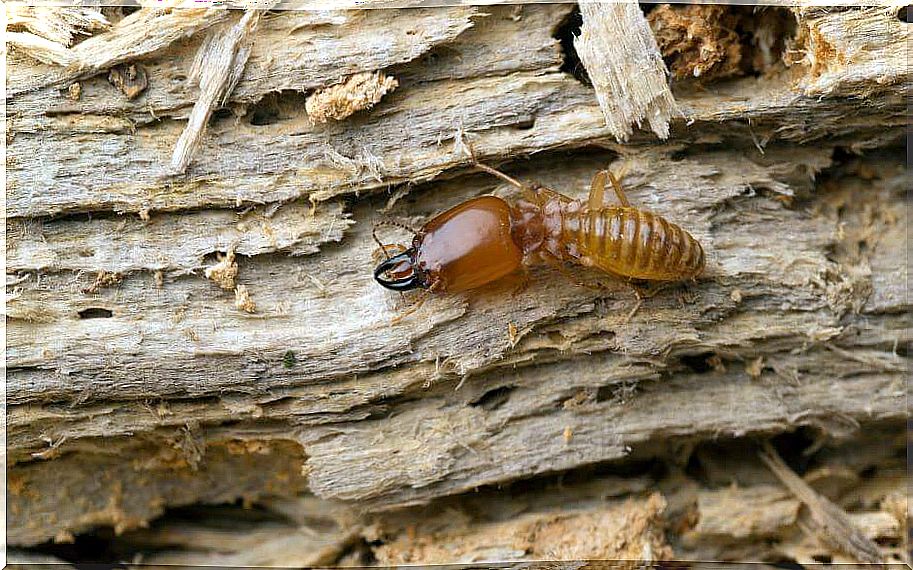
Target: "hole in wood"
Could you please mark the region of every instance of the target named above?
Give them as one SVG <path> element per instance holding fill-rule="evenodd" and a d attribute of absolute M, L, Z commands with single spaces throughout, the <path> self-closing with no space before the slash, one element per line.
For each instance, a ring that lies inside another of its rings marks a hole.
<path fill-rule="evenodd" d="M 514 386 L 502 386 L 486 392 L 480 397 L 469 404 L 474 407 L 479 407 L 487 411 L 492 411 L 500 407 L 508 401 L 511 393 L 515 388 Z"/>
<path fill-rule="evenodd" d="M 574 39 L 579 36 L 582 24 L 582 16 L 579 8 L 575 8 L 571 13 L 566 16 L 556 29 L 555 38 L 559 40 L 561 46 L 563 57 L 563 62 L 559 69 L 572 75 L 579 81 L 589 86 L 593 85 L 576 51 L 574 44 Z"/>
<path fill-rule="evenodd" d="M 817 554 L 810 557 L 816 562 L 824 564 L 831 564 L 833 559 L 830 555 L 826 554 Z"/>
<path fill-rule="evenodd" d="M 625 381 L 623 382 L 606 386 L 602 386 L 597 389 L 596 398 L 596 403 L 608 402 L 614 405 L 623 405 L 628 403 L 637 396 L 638 386 L 636 382 Z"/>
<path fill-rule="evenodd" d="M 258 106 L 253 109 L 250 116 L 250 124 L 256 126 L 264 126 L 273 124 L 277 122 L 279 117 L 278 110 L 274 108 L 262 107 Z"/>
<path fill-rule="evenodd" d="M 709 359 L 713 357 L 713 353 L 708 352 L 694 355 L 685 355 L 680 358 L 680 362 L 695 373 L 706 373 L 712 369 Z"/>
<path fill-rule="evenodd" d="M 280 119 L 280 93 L 270 93 L 265 96 L 259 101 L 253 105 L 248 110 L 248 120 L 251 125 L 258 126 L 264 126 L 277 123 Z"/>
<path fill-rule="evenodd" d="M 108 309 L 97 307 L 92 307 L 90 308 L 84 309 L 78 312 L 79 319 L 81 319 L 112 318 L 113 312 Z"/>
<path fill-rule="evenodd" d="M 521 121 L 514 126 L 518 130 L 528 130 L 532 129 L 535 125 L 535 118 L 530 118 Z"/>
<path fill-rule="evenodd" d="M 785 557 L 778 558 L 766 561 L 766 563 L 775 568 L 779 568 L 785 570 L 805 570 L 805 566 L 799 563 L 794 559 Z"/>
<path fill-rule="evenodd" d="M 780 434 L 771 439 L 771 443 L 787 465 L 795 471 L 800 476 L 806 472 L 814 460 L 814 454 L 809 456 L 803 452 L 817 441 L 818 435 L 813 428 L 802 427 L 794 431 Z"/>
<path fill-rule="evenodd" d="M 681 5 L 662 4 L 653 8 L 644 9 L 661 53 L 673 79 L 705 82 L 734 77 L 771 75 L 786 70 L 787 58 L 792 65 L 791 54 L 799 52 L 794 45 L 797 31 L 795 18 L 790 10 L 785 8 L 701 4 Z"/>
<path fill-rule="evenodd" d="M 900 8 L 896 15 L 898 19 L 902 22 L 909 23 L 913 22 L 913 5 L 907 5 Z"/>
<path fill-rule="evenodd" d="M 210 119 L 210 123 L 213 123 L 223 119 L 232 118 L 233 114 L 231 110 L 227 108 L 220 108 L 213 112 Z"/>

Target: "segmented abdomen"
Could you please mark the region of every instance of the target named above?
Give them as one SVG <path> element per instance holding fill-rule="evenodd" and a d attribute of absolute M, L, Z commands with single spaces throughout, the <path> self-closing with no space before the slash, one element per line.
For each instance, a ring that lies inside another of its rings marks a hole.
<path fill-rule="evenodd" d="M 705 259 L 702 247 L 687 231 L 657 215 L 650 212 L 628 207 L 609 207 L 592 211 L 585 208 L 576 212 L 566 214 L 563 226 L 564 232 L 563 241 L 567 244 L 573 243 L 581 256 L 594 266 L 614 274 L 637 279 L 671 281 L 688 279 L 696 276 L 704 270 Z"/>

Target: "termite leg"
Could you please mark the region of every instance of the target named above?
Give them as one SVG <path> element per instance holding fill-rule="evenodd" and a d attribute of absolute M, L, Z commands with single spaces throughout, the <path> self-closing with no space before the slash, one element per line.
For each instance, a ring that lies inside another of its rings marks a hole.
<path fill-rule="evenodd" d="M 650 288 L 649 284 L 641 285 L 635 282 L 629 282 L 637 300 L 634 307 L 629 313 L 623 321 L 623 324 L 627 324 L 643 304 L 644 299 L 652 298 L 672 285 L 671 283 L 664 283 L 654 288 Z"/>
<path fill-rule="evenodd" d="M 575 285 L 597 291 L 606 291 L 611 288 L 598 281 L 592 281 L 590 282 L 582 281 L 575 276 L 567 269 L 562 261 L 550 255 L 543 255 L 542 257 L 545 262 L 557 269 L 562 276 Z M 578 262 L 585 267 L 592 267 L 592 263 L 584 257 Z"/>
<path fill-rule="evenodd" d="M 622 206 L 626 207 L 630 207 L 630 204 L 627 198 L 625 193 L 620 184 L 616 178 L 609 170 L 605 171 L 612 184 L 617 197 Z"/>
<path fill-rule="evenodd" d="M 607 176 L 608 172 L 604 170 L 596 173 L 592 179 L 588 201 L 588 206 L 591 211 L 600 209 L 603 205 Z"/>

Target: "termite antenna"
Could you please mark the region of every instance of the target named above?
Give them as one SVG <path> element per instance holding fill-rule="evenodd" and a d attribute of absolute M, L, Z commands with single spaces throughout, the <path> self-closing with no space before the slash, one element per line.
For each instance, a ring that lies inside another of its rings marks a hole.
<path fill-rule="evenodd" d="M 390 256 L 388 252 L 388 247 L 400 248 L 399 249 L 404 251 L 405 247 L 401 245 L 390 246 L 381 242 L 377 235 L 377 228 L 383 226 L 390 226 L 399 228 L 410 232 L 415 236 L 418 232 L 409 226 L 405 224 L 392 220 L 387 219 L 383 219 L 375 222 L 372 228 L 372 235 L 373 239 L 379 247 L 386 259 L 389 260 Z"/>
<path fill-rule="evenodd" d="M 374 228 L 385 226 L 396 227 L 407 231 L 416 236 L 419 232 L 407 224 L 390 219 L 384 218 L 385 219 L 378 220 L 374 222 Z"/>
<path fill-rule="evenodd" d="M 522 190 L 528 190 L 527 186 L 521 182 L 498 170 L 479 161 L 476 157 L 472 144 L 468 142 L 462 135 L 460 138 L 462 144 L 467 150 L 474 166 L 479 169 L 501 179 Z"/>
<path fill-rule="evenodd" d="M 391 258 L 387 252 L 386 245 L 382 243 L 379 239 L 377 235 L 377 224 L 372 228 L 372 237 L 379 247 L 386 259 L 388 260 Z"/>

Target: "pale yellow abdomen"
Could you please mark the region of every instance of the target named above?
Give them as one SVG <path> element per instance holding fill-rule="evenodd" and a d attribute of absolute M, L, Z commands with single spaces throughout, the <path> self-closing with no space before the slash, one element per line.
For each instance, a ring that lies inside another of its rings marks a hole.
<path fill-rule="evenodd" d="M 580 257 L 585 259 L 585 263 L 619 276 L 636 279 L 664 281 L 676 281 L 694 278 L 703 271 L 705 264 L 704 251 L 698 241 L 682 228 L 653 213 L 629 207 L 608 207 L 597 210 L 581 209 L 575 212 L 567 212 L 563 220 L 562 242 L 575 245 Z"/>

